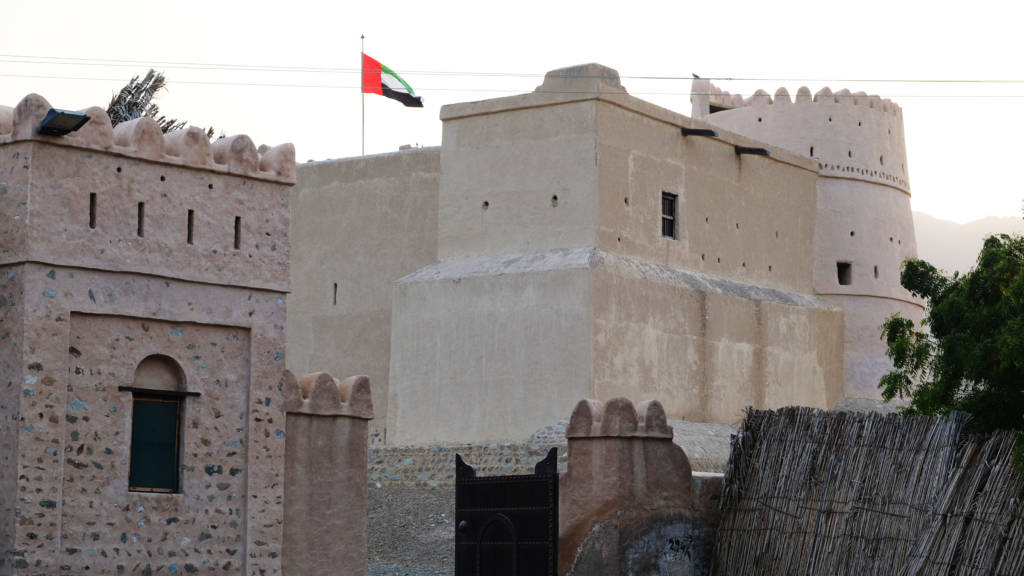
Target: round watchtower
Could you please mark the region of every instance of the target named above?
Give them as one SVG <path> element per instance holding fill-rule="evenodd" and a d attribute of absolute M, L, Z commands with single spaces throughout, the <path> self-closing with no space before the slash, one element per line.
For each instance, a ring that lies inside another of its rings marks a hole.
<path fill-rule="evenodd" d="M 705 79 L 693 80 L 693 117 L 717 126 L 815 159 L 819 169 L 814 255 L 814 290 L 842 308 L 845 314 L 844 397 L 879 399 L 878 381 L 891 367 L 878 329 L 885 319 L 896 312 L 919 321 L 923 313 L 923 304 L 899 285 L 901 262 L 917 256 L 906 163 L 902 113 L 900 107 L 887 99 L 843 90 L 833 93 L 826 87 L 813 96 L 806 86 L 799 89 L 794 101 L 783 87 L 772 96 L 760 90 L 746 99 L 720 90 Z"/>

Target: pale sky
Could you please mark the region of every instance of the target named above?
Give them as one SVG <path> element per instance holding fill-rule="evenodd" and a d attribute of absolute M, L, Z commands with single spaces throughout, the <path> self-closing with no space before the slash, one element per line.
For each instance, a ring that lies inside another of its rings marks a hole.
<path fill-rule="evenodd" d="M 153 67 L 165 73 L 170 88 L 157 101 L 163 113 L 229 134 L 248 133 L 257 144 L 295 143 L 299 162 L 361 154 L 360 35 L 366 34 L 366 52 L 400 74 L 427 103 L 424 109 L 412 109 L 380 96 L 366 95 L 366 153 L 394 152 L 401 144 L 440 145 L 439 107 L 447 103 L 485 99 L 534 90 L 547 70 L 594 61 L 617 69 L 628 92 L 689 116 L 690 76 L 760 79 L 755 81 L 715 80 L 723 89 L 748 95 L 759 87 L 771 93 L 780 86 L 860 90 L 894 99 L 903 108 L 913 209 L 962 223 L 988 215 L 1020 216 L 1024 190 L 1015 168 L 1024 147 L 1024 73 L 1020 69 L 1020 15 L 1013 3 L 768 1 L 660 2 L 338 2 L 118 1 L 87 2 L 5 2 L 0 13 L 0 104 L 14 106 L 26 93 L 37 92 L 61 109 L 103 105 L 132 76 Z M 876 82 L 868 80 L 994 80 L 999 82 Z M 661 76 L 681 79 L 645 80 L 637 76 Z"/>

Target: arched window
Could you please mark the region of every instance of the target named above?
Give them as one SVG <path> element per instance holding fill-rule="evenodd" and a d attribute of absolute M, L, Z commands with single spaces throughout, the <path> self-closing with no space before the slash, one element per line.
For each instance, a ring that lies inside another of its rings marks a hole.
<path fill-rule="evenodd" d="M 129 490 L 136 491 L 176 493 L 180 491 L 181 426 L 184 397 L 199 394 L 187 391 L 184 371 L 176 361 L 168 356 L 156 354 L 144 358 L 136 368 L 132 386 L 121 386 L 120 390 L 129 391 L 133 394 L 131 415 L 132 423 L 130 457 Z"/>

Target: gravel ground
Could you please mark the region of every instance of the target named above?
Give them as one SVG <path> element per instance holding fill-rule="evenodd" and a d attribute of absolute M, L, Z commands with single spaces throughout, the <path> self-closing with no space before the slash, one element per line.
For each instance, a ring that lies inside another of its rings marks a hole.
<path fill-rule="evenodd" d="M 368 498 L 368 576 L 448 576 L 453 573 L 454 541 L 454 486 L 444 486 L 433 488 L 377 488 L 370 486 Z"/>

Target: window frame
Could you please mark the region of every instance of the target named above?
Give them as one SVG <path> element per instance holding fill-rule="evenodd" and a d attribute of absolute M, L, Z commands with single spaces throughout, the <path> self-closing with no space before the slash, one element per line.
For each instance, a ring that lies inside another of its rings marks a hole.
<path fill-rule="evenodd" d="M 161 390 L 126 386 L 119 386 L 117 390 L 132 392 L 131 427 L 129 447 L 129 463 L 128 492 L 174 494 L 181 493 L 182 427 L 185 398 L 191 396 L 200 396 L 197 392 Z M 136 478 L 134 473 L 137 465 L 136 458 L 137 454 L 135 426 L 137 413 L 136 407 L 138 402 L 151 402 L 170 403 L 175 405 L 173 463 L 174 476 L 172 482 L 168 482 L 171 486 L 157 486 L 135 485 Z"/>
<path fill-rule="evenodd" d="M 661 236 L 664 238 L 678 239 L 678 201 L 679 195 L 674 193 L 663 190 L 661 194 Z M 671 202 L 671 214 L 666 213 L 666 200 Z M 666 234 L 666 225 L 671 226 L 671 234 Z"/>

